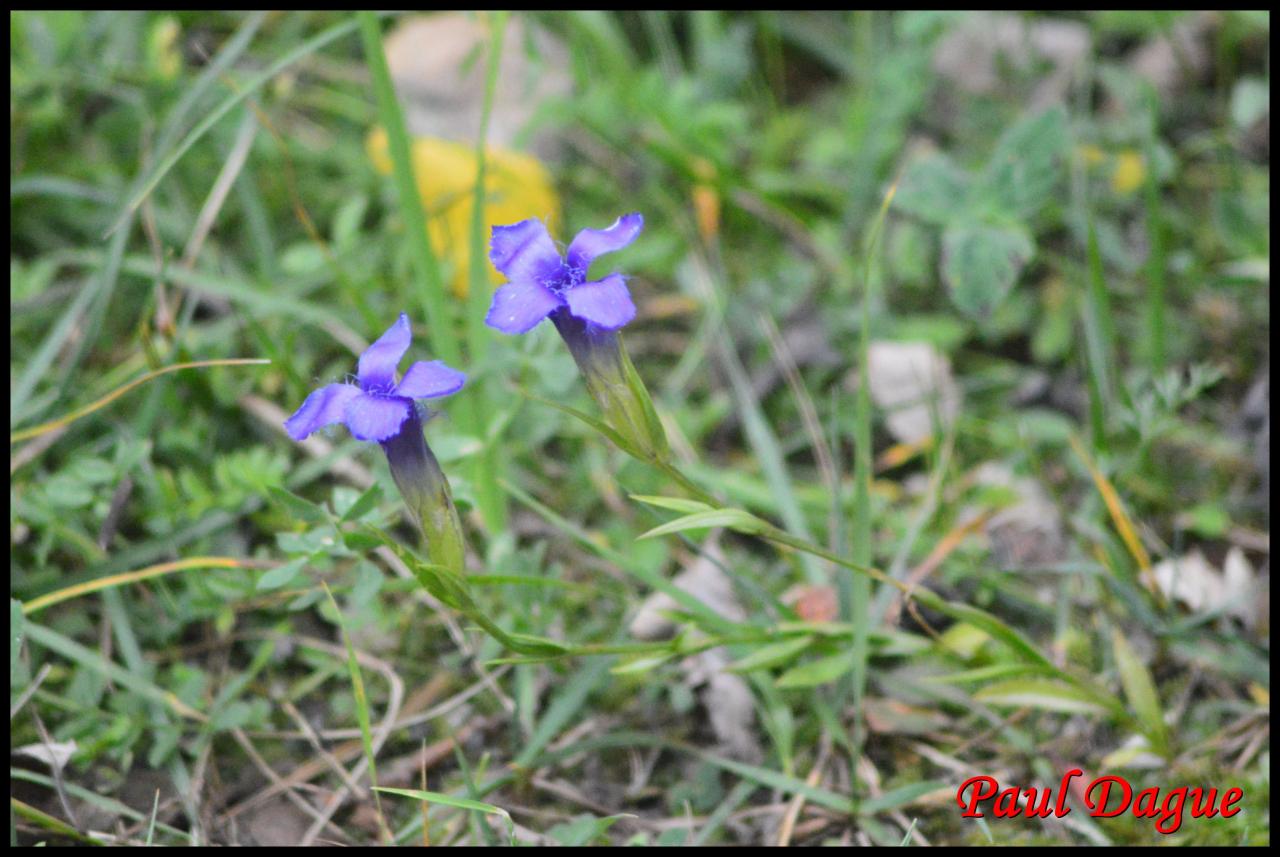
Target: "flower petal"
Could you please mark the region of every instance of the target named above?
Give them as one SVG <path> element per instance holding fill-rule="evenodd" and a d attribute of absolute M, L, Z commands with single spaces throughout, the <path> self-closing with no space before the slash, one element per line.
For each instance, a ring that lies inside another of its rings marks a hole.
<path fill-rule="evenodd" d="M 465 374 L 449 367 L 440 360 L 427 362 L 421 361 L 413 363 L 405 373 L 395 391 L 395 395 L 410 399 L 434 398 L 449 395 L 461 389 L 466 379 Z"/>
<path fill-rule="evenodd" d="M 343 421 L 346 406 L 352 398 L 360 394 L 359 388 L 353 385 L 337 383 L 325 386 L 312 392 L 297 411 L 283 425 L 293 440 L 301 441 L 314 432 L 328 425 Z"/>
<path fill-rule="evenodd" d="M 345 408 L 344 421 L 351 434 L 359 440 L 381 442 L 394 437 L 411 413 L 413 405 L 411 400 L 394 396 L 374 396 L 363 392 L 349 400 Z"/>
<path fill-rule="evenodd" d="M 507 334 L 520 334 L 529 331 L 553 311 L 564 304 L 563 298 L 536 282 L 522 280 L 508 283 L 496 291 L 485 321 L 487 325 Z"/>
<path fill-rule="evenodd" d="M 359 357 L 357 376 L 361 390 L 373 392 L 388 392 L 394 387 L 396 368 L 411 343 L 412 335 L 407 314 L 401 313 L 396 322 Z"/>
<path fill-rule="evenodd" d="M 569 246 L 565 259 L 571 267 L 578 268 L 585 273 L 594 259 L 604 254 L 622 249 L 633 242 L 643 228 L 643 216 L 636 211 L 618 218 L 609 228 L 601 230 L 584 229 L 577 234 Z"/>
<path fill-rule="evenodd" d="M 565 296 L 571 314 L 607 330 L 616 330 L 630 322 L 636 316 L 636 310 L 622 275 L 614 273 L 601 280 L 581 284 L 566 291 Z"/>
<path fill-rule="evenodd" d="M 560 255 L 543 222 L 535 218 L 510 225 L 492 227 L 489 257 L 494 267 L 511 281 L 542 281 L 558 277 L 561 266 Z"/>

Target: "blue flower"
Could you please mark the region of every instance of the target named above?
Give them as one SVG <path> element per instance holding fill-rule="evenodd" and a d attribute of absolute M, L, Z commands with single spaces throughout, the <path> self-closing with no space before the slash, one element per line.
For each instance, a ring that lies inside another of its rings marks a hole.
<path fill-rule="evenodd" d="M 542 222 L 532 219 L 492 229 L 490 260 L 510 281 L 496 292 L 485 323 L 507 334 L 525 333 L 548 317 L 566 343 L 589 391 L 603 411 L 606 423 L 613 429 L 613 440 L 626 450 L 646 460 L 665 460 L 669 452 L 666 435 L 643 383 L 626 354 L 619 331 L 637 314 L 622 274 L 615 273 L 588 283 L 587 271 L 595 258 L 631 245 L 644 226 L 641 213 L 626 214 L 604 230 L 581 230 L 561 257 Z"/>
<path fill-rule="evenodd" d="M 415 400 L 441 397 L 457 392 L 465 383 L 465 374 L 437 361 L 412 363 L 398 384 L 394 381 L 396 369 L 411 342 L 412 336 L 408 316 L 402 313 L 394 324 L 359 357 L 356 384 L 344 383 L 329 384 L 311 393 L 296 412 L 284 424 L 289 436 L 299 441 L 327 425 L 342 422 L 356 439 L 385 443 L 396 437 L 410 417 L 416 417 Z"/>
<path fill-rule="evenodd" d="M 550 315 L 560 319 L 566 314 L 604 331 L 618 330 L 634 318 L 636 311 L 623 276 L 615 272 L 599 280 L 586 282 L 587 270 L 598 256 L 624 248 L 634 241 L 643 227 L 643 216 L 637 212 L 621 216 L 612 226 L 602 230 L 584 229 L 576 235 L 562 258 L 541 220 L 531 219 L 508 226 L 495 226 L 492 231 L 489 257 L 496 269 L 510 281 L 496 291 L 485 323 L 506 334 L 524 334 Z"/>
<path fill-rule="evenodd" d="M 284 424 L 289 436 L 300 441 L 321 428 L 336 423 L 344 424 L 356 439 L 378 442 L 386 454 L 392 478 L 423 532 L 430 562 L 457 575 L 464 570 L 465 544 L 449 483 L 426 442 L 415 400 L 442 397 L 458 391 L 465 382 L 465 375 L 439 361 L 413 362 L 397 385 L 395 371 L 413 339 L 407 314 L 402 313 L 394 324 L 359 357 L 356 383 L 331 383 L 311 393 L 296 412 Z"/>

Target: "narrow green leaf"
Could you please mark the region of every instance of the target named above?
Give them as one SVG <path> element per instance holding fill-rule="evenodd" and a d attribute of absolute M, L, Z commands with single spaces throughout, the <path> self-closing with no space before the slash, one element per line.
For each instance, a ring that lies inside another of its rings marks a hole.
<path fill-rule="evenodd" d="M 80 833 L 77 829 L 55 817 L 27 804 L 11 795 L 11 808 L 15 814 L 55 835 L 68 838 L 86 845 L 100 846 L 104 843 L 84 834 Z M 17 845 L 16 841 L 10 844 Z"/>
<path fill-rule="evenodd" d="M 747 534 L 760 534 L 767 525 L 758 518 L 740 509 L 713 509 L 683 516 L 653 529 L 637 537 L 637 539 L 646 539 L 692 529 L 704 529 L 714 527 L 724 527 Z"/>
<path fill-rule="evenodd" d="M 1035 673 L 1036 668 L 1019 663 L 1003 663 L 966 670 L 923 677 L 922 681 L 934 683 L 959 684 L 974 682 L 982 682 L 1026 676 Z"/>
<path fill-rule="evenodd" d="M 1162 206 L 1156 162 L 1156 147 L 1155 128 L 1157 124 L 1154 116 L 1143 153 L 1145 164 L 1144 199 L 1148 249 L 1146 270 L 1147 276 L 1147 339 L 1148 365 L 1153 375 L 1158 375 L 1164 371 L 1166 364 L 1166 315 L 1165 302 L 1167 259 L 1165 216 Z M 1156 100 L 1152 98 L 1152 111 L 1156 109 Z"/>
<path fill-rule="evenodd" d="M 381 487 L 375 483 L 367 489 L 341 514 L 340 521 L 345 522 L 358 520 L 374 508 L 381 499 Z"/>
<path fill-rule="evenodd" d="M 733 396 L 747 440 L 762 472 L 783 523 L 789 531 L 806 540 L 813 540 L 807 518 L 800 506 L 781 443 L 766 417 L 745 368 L 734 349 L 723 345 L 719 348 L 721 364 L 730 381 Z M 801 557 L 808 583 L 822 585 L 828 583 L 828 572 L 809 557 Z"/>
<path fill-rule="evenodd" d="M 659 460 L 667 460 L 670 452 L 665 430 L 657 413 L 647 388 L 631 361 L 625 346 L 619 338 L 619 349 L 625 379 L 634 399 L 640 404 L 645 425 L 644 429 L 646 437 L 651 443 L 652 447 L 650 451 L 656 455 Z"/>
<path fill-rule="evenodd" d="M 414 552 L 378 528 L 367 526 L 362 529 L 391 550 L 405 563 L 425 589 L 447 606 L 461 611 L 470 616 L 474 611 L 474 603 L 470 596 L 466 580 L 454 570 L 444 566 L 425 562 Z"/>
<path fill-rule="evenodd" d="M 467 581 L 474 586 L 486 586 L 509 585 L 555 588 L 584 592 L 591 588 L 586 585 L 549 577 L 541 577 L 529 575 L 504 575 L 482 574 L 468 574 Z"/>
<path fill-rule="evenodd" d="M 24 637 L 24 623 L 25 619 L 21 602 L 11 597 L 10 622 L 11 674 L 11 688 L 15 687 L 18 683 L 21 650 Z"/>
<path fill-rule="evenodd" d="M 361 735 L 362 745 L 369 771 L 371 783 L 376 787 L 377 780 L 375 755 L 372 740 L 371 721 L 367 696 L 353 645 L 343 623 L 342 613 L 327 584 L 322 581 L 322 586 L 335 615 L 347 654 L 347 664 L 355 701 L 355 707 Z"/>
<path fill-rule="evenodd" d="M 75 663 L 107 678 L 124 688 L 142 697 L 165 706 L 186 717 L 204 722 L 207 718 L 181 701 L 172 693 L 162 689 L 142 676 L 107 659 L 77 642 L 41 625 L 28 621 L 25 626 L 29 640 L 47 648 Z"/>
<path fill-rule="evenodd" d="M 618 432 L 601 420 L 570 406 L 521 390 L 520 394 L 532 400 L 560 411 L 581 421 L 599 433 L 624 452 L 640 460 L 644 460 L 644 456 L 623 438 Z"/>
<path fill-rule="evenodd" d="M 1106 709 L 1085 692 L 1080 689 L 1055 680 L 1039 678 L 1021 678 L 996 683 L 980 690 L 973 697 L 978 700 L 1003 705 L 1020 707 L 1025 706 L 1066 713 L 1097 714 L 1106 713 Z"/>
<path fill-rule="evenodd" d="M 1154 751 L 1161 756 L 1167 756 L 1169 751 L 1169 736 L 1158 694 L 1149 671 L 1120 631 L 1116 628 L 1113 632 L 1113 647 L 1124 692 L 1139 725 Z"/>
<path fill-rule="evenodd" d="M 725 618 L 709 606 L 687 591 L 676 586 L 645 562 L 633 555 L 620 552 L 590 537 L 581 527 L 559 515 L 518 487 L 504 480 L 503 485 L 515 498 L 583 547 L 607 560 L 651 589 L 665 593 L 684 609 L 696 617 L 703 628 L 726 633 L 732 632 L 738 628 L 737 624 Z"/>
<path fill-rule="evenodd" d="M 725 670 L 739 673 L 768 668 L 786 663 L 810 646 L 813 641 L 813 636 L 805 635 L 764 646 L 729 665 Z"/>
<path fill-rule="evenodd" d="M 134 195 L 111 229 L 115 231 L 133 211 L 137 209 L 147 197 L 187 151 L 236 105 L 254 95 L 259 88 L 273 79 L 286 68 L 356 29 L 358 22 L 347 20 L 333 25 L 289 51 L 249 80 L 237 85 L 230 96 L 206 114 L 204 118 L 153 170 L 138 192 Z"/>
<path fill-rule="evenodd" d="M 462 365 L 462 351 L 452 319 L 438 262 L 427 235 L 427 218 L 414 176 L 410 142 L 402 110 L 396 95 L 383 47 L 378 17 L 370 10 L 355 13 L 364 51 L 378 107 L 378 118 L 386 132 L 399 205 L 406 229 L 405 240 L 409 249 L 429 330 L 429 342 L 433 353 L 450 365 Z M 468 422 L 463 428 L 465 433 L 471 433 L 472 425 Z"/>
<path fill-rule="evenodd" d="M 112 815 L 131 820 L 140 824 L 148 822 L 147 816 L 131 807 L 113 798 L 108 797 L 63 778 L 56 780 L 52 777 L 19 767 L 10 767 L 10 776 L 12 781 L 19 781 L 41 786 L 51 793 L 62 791 L 95 810 Z M 159 830 L 182 841 L 190 841 L 191 833 L 157 821 L 154 826 Z"/>
<path fill-rule="evenodd" d="M 489 26 L 490 40 L 486 47 L 487 67 L 479 128 L 475 143 L 476 172 L 468 257 L 468 276 L 469 290 L 466 303 L 468 351 L 471 361 L 482 362 L 493 335 L 484 322 L 492 291 L 489 284 L 488 235 L 485 229 L 487 176 L 488 172 L 487 153 L 489 130 L 501 59 L 504 55 L 503 40 L 509 12 L 497 11 L 485 19 Z M 502 447 L 498 442 L 505 424 L 501 419 L 489 422 L 484 444 L 473 464 L 476 503 L 488 531 L 495 534 L 507 529 L 506 500 L 498 481 Z M 494 410 L 492 382 L 482 372 L 472 384 L 472 399 L 486 414 Z"/>
<path fill-rule="evenodd" d="M 713 510 L 711 506 L 700 501 L 673 497 L 645 495 L 630 495 L 631 499 L 645 504 L 688 514 Z"/>
<path fill-rule="evenodd" d="M 508 632 L 507 637 L 514 643 L 517 650 L 526 653 L 560 655 L 567 654 L 572 651 L 571 647 L 552 639 L 516 632 Z"/>
<path fill-rule="evenodd" d="M 948 783 L 938 780 L 927 780 L 900 787 L 884 793 L 877 797 L 864 799 L 859 805 L 859 815 L 868 815 L 901 809 L 925 795 L 947 787 Z"/>
<path fill-rule="evenodd" d="M 916 590 L 912 597 L 924 604 L 956 619 L 974 625 L 1007 645 L 1029 662 L 1048 668 L 1056 673 L 1057 669 L 1044 654 L 1021 634 L 987 611 L 965 604 L 948 601 L 930 591 Z"/>
<path fill-rule="evenodd" d="M 834 655 L 829 656 L 800 665 L 789 670 L 779 677 L 776 686 L 781 689 L 812 687 L 833 682 L 854 668 L 853 657 L 847 652 L 841 652 Z"/>
<path fill-rule="evenodd" d="M 1110 308 L 1110 302 L 1097 235 L 1091 208 L 1085 202 L 1085 215 L 1087 222 L 1087 286 L 1082 308 L 1085 343 L 1091 436 L 1095 449 L 1103 451 L 1107 450 L 1106 418 L 1113 399 L 1115 333 Z"/>
<path fill-rule="evenodd" d="M 513 763 L 517 767 L 529 766 L 550 742 L 555 739 L 578 714 L 590 695 L 607 677 L 611 658 L 593 659 L 582 668 L 572 674 L 566 684 L 559 689 L 518 756 Z"/>
<path fill-rule="evenodd" d="M 675 656 L 675 653 L 665 653 L 657 655 L 637 658 L 622 663 L 612 668 L 610 672 L 615 675 L 631 675 L 647 673 L 655 669 Z"/>
<path fill-rule="evenodd" d="M 853 810 L 853 802 L 850 797 L 815 786 L 781 772 L 759 766 L 725 758 L 704 751 L 692 750 L 696 755 L 708 762 L 771 789 L 776 789 L 788 794 L 804 796 L 809 802 L 840 812 L 847 813 Z"/>
<path fill-rule="evenodd" d="M 434 804 L 499 815 L 510 819 L 508 812 L 502 808 L 486 803 L 436 792 L 413 789 L 406 789 L 386 787 L 376 787 L 374 791 L 406 797 Z"/>

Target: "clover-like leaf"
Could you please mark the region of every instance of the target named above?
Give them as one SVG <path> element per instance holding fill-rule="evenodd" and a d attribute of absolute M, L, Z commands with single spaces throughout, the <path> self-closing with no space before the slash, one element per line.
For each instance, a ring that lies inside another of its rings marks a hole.
<path fill-rule="evenodd" d="M 1009 291 L 1034 253 L 1034 244 L 1025 230 L 1016 226 L 994 226 L 975 224 L 951 226 L 943 235 L 942 273 L 956 307 L 971 317 L 987 318 Z"/>

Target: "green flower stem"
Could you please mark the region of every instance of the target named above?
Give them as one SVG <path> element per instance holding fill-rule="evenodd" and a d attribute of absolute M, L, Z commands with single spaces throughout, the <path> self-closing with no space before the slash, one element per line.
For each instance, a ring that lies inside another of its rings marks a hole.
<path fill-rule="evenodd" d="M 391 473 L 402 496 L 422 530 L 429 562 L 460 575 L 464 573 L 465 545 L 457 512 L 452 499 L 450 486 L 437 460 L 425 441 L 421 421 L 416 413 L 411 415 L 397 435 L 382 444 L 390 465 Z"/>
<path fill-rule="evenodd" d="M 720 501 L 695 483 L 671 462 L 665 459 L 654 463 L 661 471 L 698 500 L 712 506 L 718 506 Z"/>
<path fill-rule="evenodd" d="M 603 411 L 605 421 L 632 449 L 626 450 L 651 463 L 666 461 L 669 456 L 668 442 L 649 395 L 628 357 L 620 337 L 616 332 L 593 329 L 583 321 L 564 311 L 556 311 L 551 318 L 579 368 L 589 392 Z"/>
<path fill-rule="evenodd" d="M 999 639 L 1012 649 L 1026 662 L 1047 674 L 1090 693 L 1100 702 L 1115 711 L 1123 714 L 1124 710 L 1112 694 L 1090 677 L 1056 665 L 1024 638 L 993 615 L 982 609 L 949 601 L 931 590 L 919 585 L 911 585 L 898 580 L 877 569 L 851 561 L 766 523 L 766 529 L 759 534 L 766 540 L 814 555 L 892 586 L 919 603 L 959 621 L 971 624 Z"/>
<path fill-rule="evenodd" d="M 580 657 L 614 655 L 634 656 L 653 655 L 666 655 L 670 657 L 684 657 L 719 647 L 732 645 L 775 642 L 781 637 L 798 636 L 813 633 L 811 629 L 798 626 L 790 629 L 761 629 L 752 633 L 709 637 L 692 640 L 679 636 L 669 640 L 643 643 L 612 643 L 565 646 L 553 652 L 540 650 L 550 648 L 548 640 L 543 643 L 514 640 L 500 630 L 494 636 L 511 650 L 526 654 L 522 657 L 497 659 L 489 663 L 535 663 L 562 657 Z M 482 624 L 486 631 L 490 629 L 487 625 Z"/>

